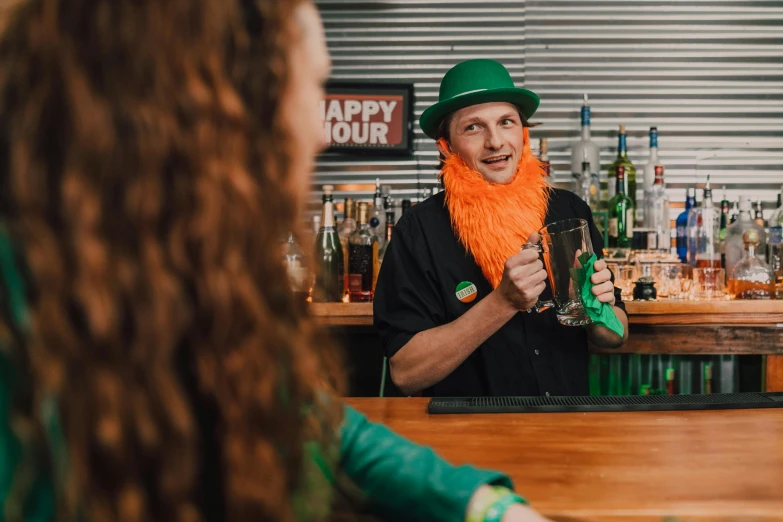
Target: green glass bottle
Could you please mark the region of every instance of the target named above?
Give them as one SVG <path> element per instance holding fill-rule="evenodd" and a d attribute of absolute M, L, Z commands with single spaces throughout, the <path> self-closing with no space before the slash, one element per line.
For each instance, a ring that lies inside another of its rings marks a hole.
<path fill-rule="evenodd" d="M 617 193 L 616 188 L 615 175 L 618 166 L 623 166 L 626 178 L 625 189 L 625 193 L 632 199 L 635 209 L 637 202 L 637 195 L 636 168 L 630 160 L 627 153 L 627 139 L 626 130 L 624 125 L 620 125 L 618 137 L 618 150 L 617 157 L 614 162 L 610 165 L 608 172 L 608 181 L 609 199 L 611 200 Z"/>
<path fill-rule="evenodd" d="M 315 285 L 313 293 L 313 302 L 341 302 L 344 288 L 344 264 L 343 249 L 338 235 L 334 217 L 333 186 L 327 184 L 323 189 L 323 210 L 320 230 L 316 236 L 315 253 Z"/>
<path fill-rule="evenodd" d="M 625 186 L 625 169 L 623 165 L 616 166 L 615 187 L 615 196 L 610 200 L 608 205 L 609 223 L 609 229 L 608 240 L 610 248 L 630 248 L 632 243 L 634 220 L 634 205 L 632 199 L 626 195 Z"/>

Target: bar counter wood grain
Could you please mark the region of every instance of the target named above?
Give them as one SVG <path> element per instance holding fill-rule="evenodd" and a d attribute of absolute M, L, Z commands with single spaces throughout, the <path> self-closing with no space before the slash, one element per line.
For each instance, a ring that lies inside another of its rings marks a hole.
<path fill-rule="evenodd" d="M 457 464 L 468 463 L 505 472 L 513 478 L 517 489 L 539 511 L 558 522 L 663 521 L 675 516 L 678 522 L 743 520 L 748 521 L 783 520 L 783 410 L 738 410 L 716 411 L 467 415 L 430 415 L 426 413 L 427 399 L 346 399 L 347 403 L 413 441 L 430 446 L 442 456 Z"/>

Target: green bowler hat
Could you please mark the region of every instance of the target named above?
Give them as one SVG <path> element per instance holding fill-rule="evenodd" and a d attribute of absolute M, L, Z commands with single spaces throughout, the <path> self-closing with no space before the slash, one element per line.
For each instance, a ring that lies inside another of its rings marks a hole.
<path fill-rule="evenodd" d="M 531 91 L 516 87 L 509 73 L 501 63 L 487 59 L 473 59 L 458 64 L 448 71 L 441 82 L 438 102 L 425 110 L 420 119 L 420 126 L 426 135 L 435 139 L 438 127 L 445 116 L 466 107 L 491 102 L 505 102 L 514 104 L 520 107 L 525 118 L 530 119 L 539 106 L 540 98 Z"/>

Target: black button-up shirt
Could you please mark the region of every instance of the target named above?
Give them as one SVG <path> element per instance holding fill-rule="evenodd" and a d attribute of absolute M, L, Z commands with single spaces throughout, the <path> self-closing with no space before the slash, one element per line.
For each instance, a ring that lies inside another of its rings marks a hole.
<path fill-rule="evenodd" d="M 455 235 L 445 203 L 445 193 L 441 192 L 407 211 L 395 227 L 378 278 L 374 303 L 374 323 L 381 336 L 387 357 L 392 358 L 416 333 L 453 322 L 493 290 L 480 268 Z M 558 323 L 554 309 L 538 314 L 520 312 L 482 344 L 447 377 L 424 391 L 425 396 L 498 396 L 589 395 L 587 332 L 584 327 L 568 327 Z M 545 224 L 576 217 L 588 221 L 594 251 L 601 258 L 603 241 L 587 204 L 570 191 L 554 189 L 551 193 Z M 464 282 L 474 283 L 478 290 L 478 297 L 470 303 L 461 303 L 456 294 L 458 285 Z M 618 307 L 623 308 L 619 290 L 615 289 Z M 542 299 L 552 297 L 548 283 Z"/>

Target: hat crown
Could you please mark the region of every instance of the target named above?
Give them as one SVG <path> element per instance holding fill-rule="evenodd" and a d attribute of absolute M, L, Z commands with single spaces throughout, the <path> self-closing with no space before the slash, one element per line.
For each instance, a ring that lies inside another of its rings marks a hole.
<path fill-rule="evenodd" d="M 439 101 L 448 100 L 468 93 L 494 89 L 511 89 L 515 88 L 514 82 L 506 68 L 499 62 L 488 59 L 473 59 L 458 64 L 448 71 L 441 82 L 439 93 Z"/>

